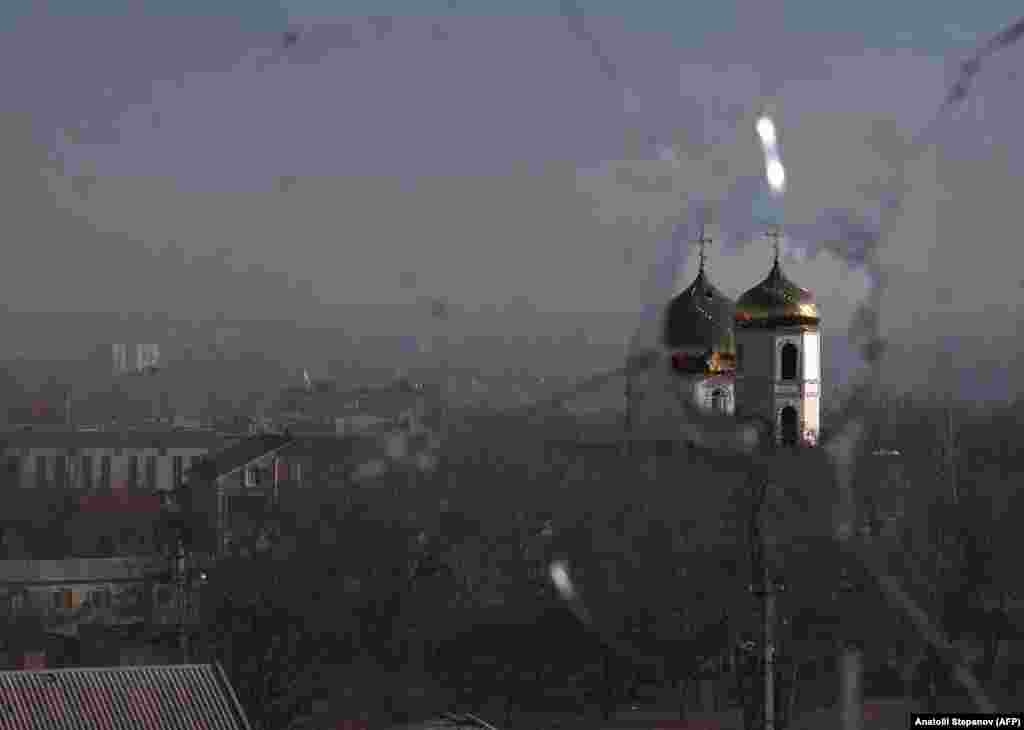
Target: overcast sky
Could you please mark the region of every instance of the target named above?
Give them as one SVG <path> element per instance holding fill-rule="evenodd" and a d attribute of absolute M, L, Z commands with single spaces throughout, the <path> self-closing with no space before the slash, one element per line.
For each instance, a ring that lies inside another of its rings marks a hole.
<path fill-rule="evenodd" d="M 767 103 L 776 110 L 790 185 L 782 215 L 793 228 L 792 254 L 829 236 L 821 212 L 848 209 L 870 218 L 878 184 L 892 177 L 911 137 L 931 119 L 951 79 L 951 68 L 1012 19 L 1018 3 L 889 2 L 582 2 L 588 25 L 617 69 L 614 81 L 558 14 L 558 2 L 261 0 L 188 2 L 181 0 L 7 0 L 0 11 L 0 65 L 0 136 L 6 265 L 0 274 L 8 308 L 19 310 L 179 310 L 184 314 L 274 308 L 327 320 L 344 304 L 393 304 L 436 293 L 469 310 L 526 296 L 539 311 L 637 312 L 660 298 L 673 223 L 695 221 L 694 199 L 717 203 L 712 276 L 733 297 L 763 277 L 770 263 L 770 247 L 759 237 L 767 205 L 752 120 Z M 1024 45 L 988 63 L 961 118 L 939 125 L 934 148 L 909 167 L 906 212 L 886 253 L 893 287 L 883 316 L 893 338 L 931 344 L 948 334 L 988 335 L 1002 353 L 1015 344 L 1023 279 L 1017 234 L 1023 154 L 1014 134 L 1021 95 L 1013 71 L 1024 58 Z M 843 328 L 864 289 L 864 277 L 824 254 L 786 265 L 791 278 L 818 293 L 827 326 Z M 183 261 L 227 251 L 233 268 L 261 267 L 268 296 L 259 299 L 240 282 L 196 284 Z M 296 29 L 298 41 L 285 49 L 281 33 Z M 674 284 L 683 286 L 694 271 L 691 260 Z M 678 161 L 657 159 L 673 146 Z"/>

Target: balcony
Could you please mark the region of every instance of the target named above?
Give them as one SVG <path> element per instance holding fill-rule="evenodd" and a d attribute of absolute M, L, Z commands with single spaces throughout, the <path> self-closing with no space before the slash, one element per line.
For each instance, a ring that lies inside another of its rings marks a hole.
<path fill-rule="evenodd" d="M 76 634 L 79 626 L 87 624 L 123 625 L 137 624 L 149 620 L 151 602 L 148 594 L 150 576 L 165 566 L 152 558 L 103 558 L 99 559 L 33 560 L 0 560 L 0 613 L 10 620 L 33 617 L 41 621 L 45 630 L 68 635 Z"/>
<path fill-rule="evenodd" d="M 74 584 L 141 582 L 149 575 L 166 567 L 158 557 L 142 556 L 105 558 L 73 558 L 57 560 L 0 560 L 0 585 L 57 584 L 63 583 Z"/>

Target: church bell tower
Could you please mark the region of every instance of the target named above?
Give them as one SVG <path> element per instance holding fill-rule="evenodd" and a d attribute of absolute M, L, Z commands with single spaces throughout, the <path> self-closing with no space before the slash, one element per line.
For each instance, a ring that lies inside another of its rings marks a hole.
<path fill-rule="evenodd" d="M 780 264 L 779 229 L 774 229 L 768 234 L 774 245 L 774 261 L 768 276 L 759 284 L 742 295 L 736 303 L 735 328 L 737 351 L 736 398 L 739 418 L 757 418 L 768 425 L 776 445 L 817 445 L 820 430 L 821 352 L 819 312 L 811 292 L 798 286 L 785 277 Z"/>

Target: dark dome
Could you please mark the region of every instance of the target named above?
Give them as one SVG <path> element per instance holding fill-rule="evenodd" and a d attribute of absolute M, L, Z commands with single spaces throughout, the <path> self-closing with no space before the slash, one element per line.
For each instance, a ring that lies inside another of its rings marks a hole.
<path fill-rule="evenodd" d="M 707 351 L 728 355 L 735 355 L 734 320 L 735 306 L 731 299 L 725 296 L 712 285 L 701 270 L 692 284 L 672 299 L 667 308 L 663 333 L 663 344 L 670 349 L 687 348 L 700 348 Z"/>
<path fill-rule="evenodd" d="M 742 327 L 800 325 L 817 325 L 819 321 L 819 312 L 812 293 L 796 285 L 785 277 L 776 261 L 766 279 L 742 295 L 737 302 L 735 318 L 737 326 Z"/>

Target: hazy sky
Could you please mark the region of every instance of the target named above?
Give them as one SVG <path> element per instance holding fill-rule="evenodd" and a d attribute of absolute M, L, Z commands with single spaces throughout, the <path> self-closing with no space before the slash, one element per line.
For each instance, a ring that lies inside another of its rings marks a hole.
<path fill-rule="evenodd" d="M 712 251 L 712 277 L 734 296 L 767 273 L 768 245 L 738 246 L 762 229 L 752 221 L 764 212 L 760 154 L 751 131 L 754 117 L 767 102 L 775 106 L 790 183 L 784 214 L 798 238 L 828 237 L 821 212 L 848 208 L 870 217 L 874 190 L 892 176 L 909 138 L 931 118 L 948 85 L 952 67 L 1014 16 L 1018 3 L 889 2 L 582 2 L 590 27 L 619 73 L 610 81 L 586 44 L 572 35 L 555 2 L 264 0 L 53 0 L 6 2 L 0 12 L 0 62 L 4 68 L 0 101 L 5 248 L 10 256 L 1 276 L 9 309 L 177 309 L 185 313 L 276 308 L 307 318 L 349 303 L 392 304 L 441 293 L 467 309 L 527 297 L 539 311 L 638 312 L 662 295 L 653 288 L 652 267 L 665 258 L 673 222 L 695 220 L 687 199 L 719 200 L 717 232 L 731 253 Z M 946 334 L 989 335 L 1008 347 L 1017 334 L 1022 278 L 1017 234 L 1022 154 L 1014 134 L 1021 94 L 1013 70 L 1024 57 L 1024 46 L 988 64 L 961 119 L 941 125 L 937 148 L 909 167 L 907 211 L 886 254 L 893 285 L 884 320 L 896 339 L 930 344 Z M 825 255 L 787 265 L 793 279 L 818 293 L 827 324 L 842 328 L 864 290 L 864 278 Z M 262 298 L 240 282 L 194 281 L 184 261 L 226 250 L 234 268 L 262 267 Z M 651 137 L 676 147 L 677 163 L 660 159 Z M 298 42 L 285 49 L 281 32 L 296 29 Z"/>

